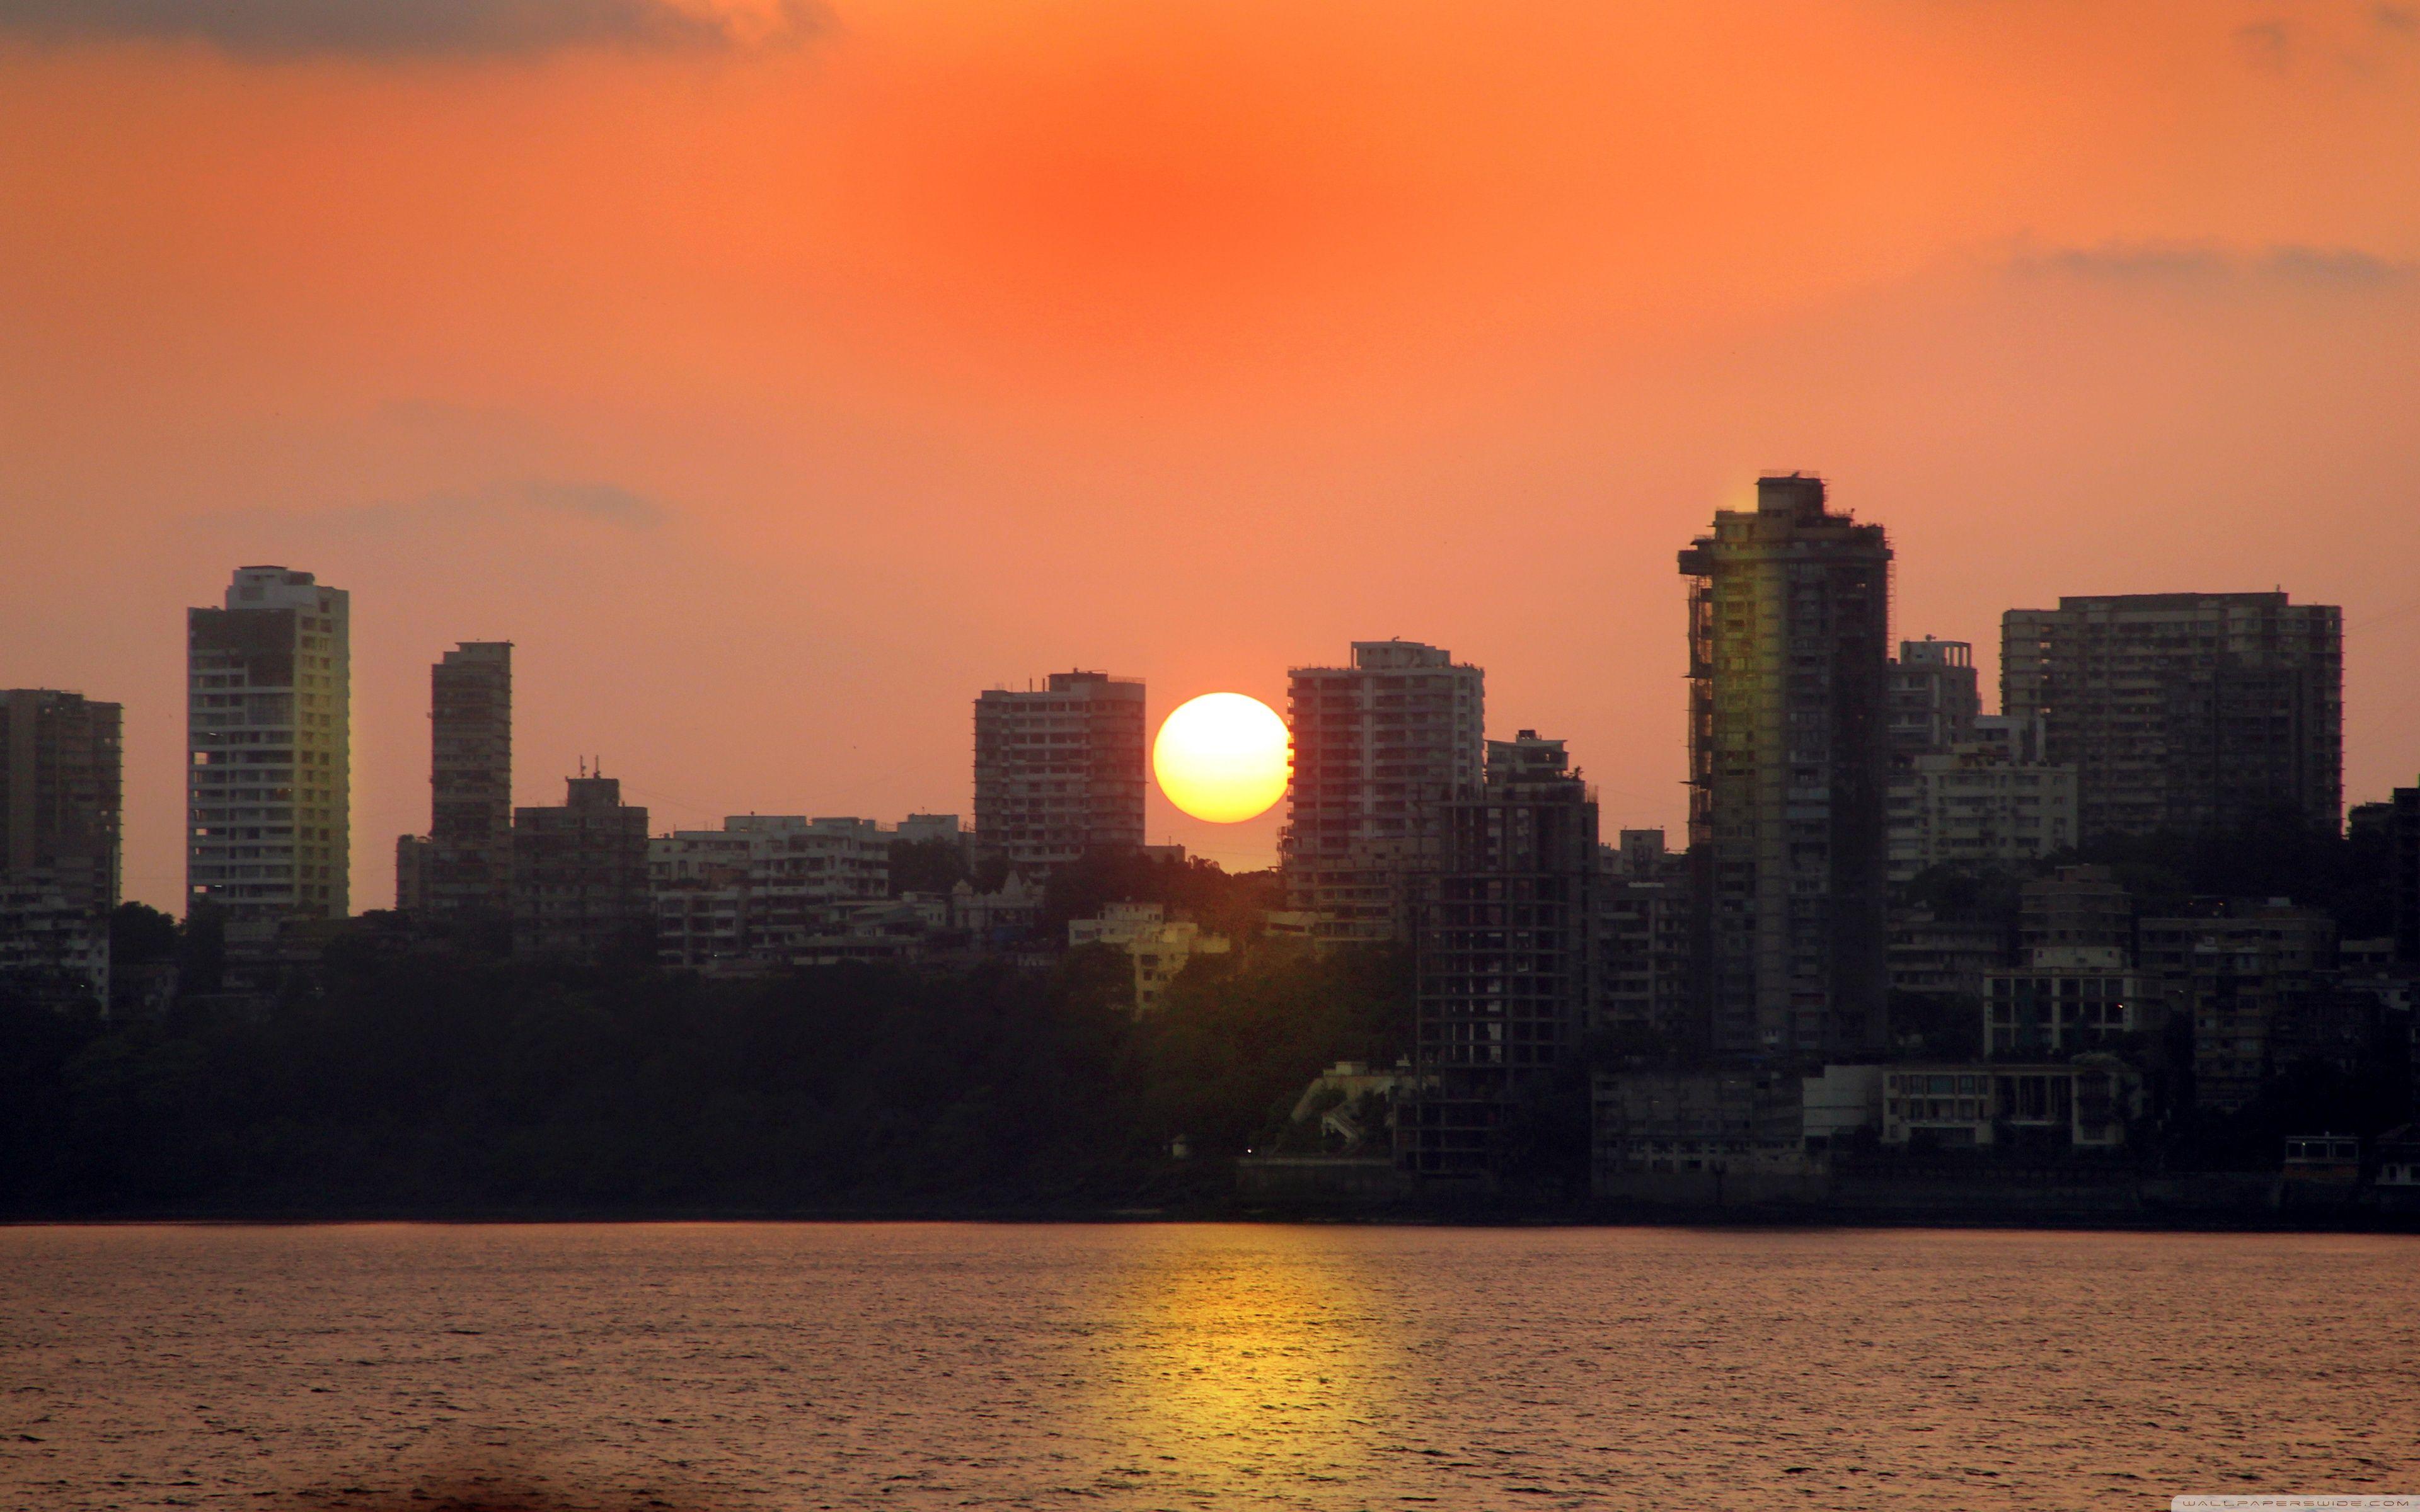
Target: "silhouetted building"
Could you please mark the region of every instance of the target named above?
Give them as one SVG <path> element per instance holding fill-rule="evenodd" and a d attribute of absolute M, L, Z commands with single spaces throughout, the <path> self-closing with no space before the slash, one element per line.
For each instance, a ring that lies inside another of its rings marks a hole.
<path fill-rule="evenodd" d="M 1889 734 L 1893 752 L 1902 757 L 1919 752 L 1942 751 L 1975 738 L 1976 720 L 1981 714 L 1978 679 L 1970 642 L 1927 639 L 1920 641 L 1903 641 L 1889 670 Z"/>
<path fill-rule="evenodd" d="M 2024 965 L 1992 971 L 1985 976 L 1984 1049 L 1991 1057 L 2041 1058 L 2114 1046 L 2125 1037 L 2146 1031 L 2150 1026 L 2151 995 L 2120 949 L 2104 948 L 2041 948 L 2029 950 Z"/>
<path fill-rule="evenodd" d="M 1604 850 L 1593 904 L 1592 1028 L 1610 1031 L 1630 1047 L 1673 1049 L 1694 1047 L 1688 1003 L 1691 930 L 1686 855 L 1667 854 L 1663 830 L 1624 829 L 1616 847 Z"/>
<path fill-rule="evenodd" d="M 1691 863 L 1701 989 L 1711 1015 L 1711 1044 L 1718 1053 L 1823 1057 L 1869 1051 L 1883 1044 L 1886 983 L 1889 547 L 1882 528 L 1827 511 L 1821 479 L 1795 475 L 1760 479 L 1756 511 L 1727 511 L 1679 557 L 1690 592 Z"/>
<path fill-rule="evenodd" d="M 1485 1178 L 1498 1167 L 1502 1121 L 1514 1098 L 1574 1053 L 1590 1001 L 1590 893 L 1598 864 L 1597 809 L 1593 796 L 1568 764 L 1562 742 L 1522 732 L 1512 742 L 1488 742 L 1484 784 L 1443 804 L 1439 867 L 1418 910 L 1415 1065 L 1420 1091 L 1399 1110 L 1398 1134 L 1404 1169 L 1429 1178 Z"/>
<path fill-rule="evenodd" d="M 2059 867 L 2052 875 L 2028 879 L 2020 889 L 2020 946 L 2024 949 L 2091 949 L 2115 950 L 2131 962 L 2137 943 L 2133 897 L 2107 868 L 2097 866 Z"/>
<path fill-rule="evenodd" d="M 1403 937 L 1414 879 L 1436 864 L 1441 805 L 1484 780 L 1483 673 L 1478 667 L 1455 663 L 1448 651 L 1413 641 L 1354 641 L 1351 667 L 1299 667 L 1290 670 L 1289 716 L 1294 748 L 1289 818 L 1280 842 L 1289 909 L 1311 915 L 1314 938 L 1322 942 L 1372 942 Z"/>
<path fill-rule="evenodd" d="M 1145 754 L 1145 689 L 1142 681 L 1112 678 L 1102 671 L 1051 673 L 1044 690 L 990 689 L 981 694 L 974 705 L 975 853 L 978 863 L 1001 863 L 1038 880 L 1092 851 L 1133 850 L 1144 842 Z"/>
<path fill-rule="evenodd" d="M 2189 1015 L 2193 1029 L 2195 1096 L 2200 1106 L 2232 1112 L 2253 1102 L 2268 1078 L 2285 1063 L 2278 1057 L 2281 1026 L 2288 1031 L 2305 1000 L 2331 988 L 2335 960 L 2336 926 L 2325 913 L 2274 902 L 2200 917 L 2145 918 L 2139 925 L 2138 962 L 2148 984 L 2160 986 L 2172 1011 Z"/>
<path fill-rule="evenodd" d="M 417 892 L 411 904 L 406 904 L 399 853 L 398 903 L 440 920 L 507 917 L 512 902 L 512 700 L 511 642 L 463 641 L 431 668 L 431 821 L 426 846 L 417 855 Z"/>
<path fill-rule="evenodd" d="M 2078 775 L 2072 766 L 2010 760 L 2003 741 L 1967 740 L 1947 749 L 1904 754 L 1889 778 L 1889 876 L 1901 884 L 1934 867 L 1947 865 L 2009 868 L 2047 856 L 2078 842 Z"/>
<path fill-rule="evenodd" d="M 0 877 L 25 879 L 40 874 L 54 881 L 76 906 L 104 918 L 118 901 L 122 788 L 120 704 L 87 700 L 80 694 L 39 689 L 0 689 Z"/>
<path fill-rule="evenodd" d="M 653 921 L 648 883 L 648 817 L 646 808 L 622 804 L 618 779 L 590 776 L 568 779 L 566 805 L 516 808 L 513 825 L 513 933 L 515 950 L 524 954 L 563 954 L 585 960 L 651 951 Z"/>
<path fill-rule="evenodd" d="M 2046 722 L 2049 761 L 2078 767 L 2082 840 L 2163 831 L 2228 831 L 2285 811 L 2331 835 L 2339 832 L 2342 814 L 2342 623 L 2335 606 L 2290 605 L 2283 592 L 2062 597 L 2056 609 L 2010 609 L 2003 616 L 2003 709 L 2009 715 L 2041 714 Z"/>
<path fill-rule="evenodd" d="M 41 689 L 0 689 L 0 980 L 16 993 L 52 1001 L 88 997 L 105 1005 L 110 999 L 109 917 L 118 899 L 121 813 L 121 707 L 71 693 Z"/>
<path fill-rule="evenodd" d="M 340 920 L 349 915 L 349 595 L 280 565 L 238 568 L 221 607 L 189 609 L 188 904 L 209 906 L 224 922 L 227 963 L 240 979 L 246 964 L 278 957 L 289 924 Z"/>
<path fill-rule="evenodd" d="M 2406 962 L 2420 961 L 2420 786 L 2396 789 L 2393 793 L 2391 812 L 2386 822 L 2390 897 L 2397 955 Z"/>
<path fill-rule="evenodd" d="M 726 975 L 768 971 L 804 963 L 811 942 L 841 930 L 857 909 L 889 900 L 891 835 L 870 819 L 749 814 L 728 817 L 721 830 L 678 831 L 648 841 L 647 860 L 659 964 Z"/>

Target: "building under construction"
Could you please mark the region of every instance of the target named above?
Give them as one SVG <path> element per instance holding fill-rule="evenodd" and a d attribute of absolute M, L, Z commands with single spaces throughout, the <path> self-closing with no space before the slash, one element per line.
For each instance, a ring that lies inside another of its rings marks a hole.
<path fill-rule="evenodd" d="M 1597 805 L 1566 757 L 1563 743 L 1523 731 L 1515 741 L 1487 743 L 1484 786 L 1466 791 L 1439 807 L 1440 858 L 1417 911 L 1416 1091 L 1398 1112 L 1399 1161 L 1415 1178 L 1485 1180 L 1502 1167 L 1506 1119 L 1520 1097 L 1574 1054 L 1590 998 L 1591 891 L 1599 870 Z"/>
<path fill-rule="evenodd" d="M 1887 983 L 1887 827 L 1890 550 L 1883 528 L 1827 510 L 1822 479 L 1795 474 L 1761 478 L 1754 511 L 1724 511 L 1678 558 L 1690 588 L 1690 861 L 1699 983 L 1709 1048 L 1720 1054 L 1806 1058 L 1855 1055 L 1884 1044 Z"/>

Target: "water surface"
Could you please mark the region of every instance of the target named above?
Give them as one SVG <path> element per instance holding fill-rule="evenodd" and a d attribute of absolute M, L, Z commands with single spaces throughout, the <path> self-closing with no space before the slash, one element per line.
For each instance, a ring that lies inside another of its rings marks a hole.
<path fill-rule="evenodd" d="M 464 1486 L 518 1490 L 577 1505 L 732 1509 L 845 1507 L 2164 1507 L 2174 1491 L 2420 1491 L 2420 1242 L 2409 1238 L 1916 1231 L 1497 1230 L 1226 1226 L 640 1225 L 545 1227 L 43 1227 L 0 1229 L 0 1507 L 409 1507 Z"/>

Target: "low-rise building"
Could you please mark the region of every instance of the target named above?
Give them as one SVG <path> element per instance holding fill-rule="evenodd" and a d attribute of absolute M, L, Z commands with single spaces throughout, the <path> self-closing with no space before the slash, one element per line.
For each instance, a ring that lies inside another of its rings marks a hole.
<path fill-rule="evenodd" d="M 515 951 L 525 954 L 563 954 L 588 961 L 614 953 L 650 949 L 654 920 L 648 889 L 647 810 L 621 803 L 619 780 L 594 775 L 569 779 L 565 805 L 520 807 L 514 811 L 512 887 Z"/>
<path fill-rule="evenodd" d="M 2028 951 L 2026 965 L 1986 973 L 1983 1038 L 1986 1054 L 1993 1058 L 2041 1058 L 2100 1048 L 2148 1028 L 2150 1004 L 2140 975 L 2125 964 L 2123 951 L 2108 948 L 2037 948 Z"/>
<path fill-rule="evenodd" d="M 1810 1169 L 1805 1137 L 1802 1079 L 1778 1071 L 1739 1069 L 1703 1072 L 1647 1071 L 1599 1072 L 1592 1085 L 1593 1166 L 1598 1195 L 1606 1196 L 1621 1176 L 1708 1173 L 1797 1175 Z"/>
<path fill-rule="evenodd" d="M 108 917 L 95 912 L 78 884 L 81 878 L 47 872 L 0 872 L 0 992 L 52 1004 L 84 1000 L 101 1008 L 109 1004 L 111 990 Z"/>
<path fill-rule="evenodd" d="M 1068 921 L 1069 947 L 1102 944 L 1122 949 L 1134 962 L 1136 1011 L 1140 1015 L 1160 1007 L 1169 985 L 1196 955 L 1225 954 L 1233 948 L 1226 936 L 1203 932 L 1194 920 L 1169 918 L 1162 904 L 1124 903 L 1106 905 L 1102 914 L 1094 918 Z"/>
<path fill-rule="evenodd" d="M 839 933 L 854 910 L 888 900 L 890 842 L 895 837 L 869 819 L 754 814 L 727 817 L 721 830 L 677 831 L 648 841 L 647 860 L 659 964 L 721 975 L 760 973 L 803 963 L 812 940 Z"/>
<path fill-rule="evenodd" d="M 2009 962 L 2009 943 L 2004 927 L 1990 921 L 1938 918 L 1927 909 L 1892 910 L 1888 954 L 1892 990 L 1938 996 L 1978 997 L 1983 993 L 1986 975 Z"/>
<path fill-rule="evenodd" d="M 2023 884 L 2020 895 L 2019 942 L 2024 949 L 2115 949 L 2130 956 L 2137 945 L 2133 897 L 2108 868 L 2098 866 L 2066 866 Z"/>
<path fill-rule="evenodd" d="M 2061 1135 L 2076 1149 L 2115 1149 L 2125 1144 L 2127 1122 L 2138 1111 L 2140 1076 L 2114 1057 L 2089 1056 L 2069 1064 L 1999 1062 L 1897 1064 L 1885 1069 L 1882 1142 L 1886 1146 L 1920 1146 L 1947 1149 L 1993 1146 L 2016 1131 L 2040 1130 Z"/>
<path fill-rule="evenodd" d="M 1932 867 L 1950 864 L 2009 866 L 2036 860 L 2076 843 L 2078 817 L 2077 770 L 2072 766 L 2016 759 L 2010 754 L 2026 744 L 2003 738 L 1963 742 L 1947 749 L 1903 755 L 1891 773 L 1889 794 L 1889 861 L 1891 881 L 1902 884 Z"/>

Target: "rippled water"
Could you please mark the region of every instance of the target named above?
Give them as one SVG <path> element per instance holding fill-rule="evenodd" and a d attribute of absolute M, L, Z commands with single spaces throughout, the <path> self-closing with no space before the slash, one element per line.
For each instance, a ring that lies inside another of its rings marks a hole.
<path fill-rule="evenodd" d="M 471 1488 L 586 1507 L 1049 1506 L 2154 1507 L 2178 1489 L 2420 1491 L 2420 1241 L 2388 1238 L 1876 1231 L 1492 1230 L 1195 1226 L 742 1226 L 0 1228 L 0 1506 L 415 1507 Z"/>

